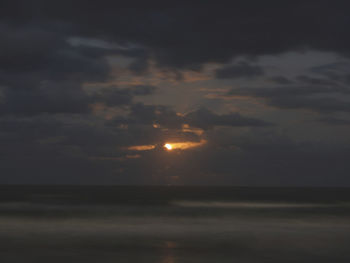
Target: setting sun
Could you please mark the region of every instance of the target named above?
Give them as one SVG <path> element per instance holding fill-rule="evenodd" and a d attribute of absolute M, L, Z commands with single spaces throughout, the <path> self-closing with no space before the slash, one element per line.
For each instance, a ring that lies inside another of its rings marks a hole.
<path fill-rule="evenodd" d="M 167 144 L 164 145 L 164 147 L 168 150 L 172 150 L 173 149 L 172 145 L 167 143 Z"/>
<path fill-rule="evenodd" d="M 164 144 L 164 148 L 165 148 L 168 150 L 185 150 L 198 147 L 204 145 L 207 141 L 203 139 L 202 140 L 198 142 L 188 141 L 178 142 L 168 143 Z"/>

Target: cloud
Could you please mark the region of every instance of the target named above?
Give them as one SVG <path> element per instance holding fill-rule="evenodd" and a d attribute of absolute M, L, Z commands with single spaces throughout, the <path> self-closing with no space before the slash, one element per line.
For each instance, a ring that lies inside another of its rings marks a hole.
<path fill-rule="evenodd" d="M 131 111 L 128 118 L 113 120 L 118 123 L 120 122 L 127 124 L 139 124 L 148 125 L 154 127 L 173 129 L 177 129 L 183 131 L 189 131 L 195 133 L 195 134 L 199 132 L 195 128 L 208 129 L 218 126 L 241 127 L 260 127 L 269 126 L 272 124 L 261 120 L 243 116 L 238 113 L 232 113 L 219 115 L 205 108 L 201 108 L 186 114 L 181 114 L 177 113 L 169 107 L 157 105 L 146 105 L 139 103 L 131 106 Z"/>
<path fill-rule="evenodd" d="M 283 109 L 307 109 L 319 112 L 333 112 L 342 111 L 346 112 L 350 111 L 348 97 L 350 94 L 350 90 L 347 86 L 335 85 L 331 86 L 325 81 L 319 79 L 305 78 L 301 78 L 309 82 L 316 82 L 319 84 L 310 85 L 300 84 L 286 85 L 274 87 L 235 88 L 231 89 L 228 93 L 229 96 L 239 96 L 246 97 L 263 98 L 268 105 Z"/>
<path fill-rule="evenodd" d="M 175 129 L 180 129 L 182 125 L 182 117 L 180 116 L 168 106 L 156 105 L 147 105 L 140 103 L 138 103 L 131 106 L 130 111 L 129 118 L 125 120 L 128 123 L 141 124 L 153 126 L 154 123 L 163 127 Z"/>
<path fill-rule="evenodd" d="M 136 96 L 137 95 L 141 96 L 150 95 L 154 93 L 156 91 L 157 87 L 153 85 L 132 85 L 128 87 L 131 90 L 132 94 Z"/>
<path fill-rule="evenodd" d="M 301 97 L 297 98 L 293 97 L 288 98 L 287 96 L 283 98 L 275 98 L 269 101 L 270 105 L 286 109 L 309 109 L 314 111 L 323 112 L 350 112 L 350 106 L 349 101 L 333 98 L 313 98 Z"/>
<path fill-rule="evenodd" d="M 348 86 L 350 85 L 350 69 L 349 71 L 350 63 L 347 61 L 341 61 L 339 62 L 331 63 L 313 67 L 309 69 L 311 70 L 309 71 L 313 73 L 323 77 L 323 79 L 328 79 L 329 82 L 335 83 L 339 85 L 343 85 Z"/>
<path fill-rule="evenodd" d="M 60 81 L 74 81 L 77 83 L 84 81 L 103 81 L 108 77 L 109 71 L 109 67 L 105 58 L 106 52 L 100 48 L 89 48 L 81 46 L 78 47 L 72 46 L 66 41 L 66 35 L 62 33 L 53 32 L 46 28 L 39 28 L 27 26 L 17 27 L 0 24 L 0 33 L 3 39 L 0 45 L 0 66 L 1 72 L 0 76 L 1 84 L 15 88 L 36 88 L 43 80 Z"/>
<path fill-rule="evenodd" d="M 2 130 L 0 137 L 1 148 L 0 152 L 1 160 L 2 182 L 43 183 L 118 183 L 127 184 L 174 183 L 171 178 L 176 175 L 178 183 L 191 184 L 279 185 L 324 185 L 349 184 L 348 177 L 349 168 L 345 159 L 349 153 L 347 146 L 325 146 L 319 143 L 299 143 L 288 137 L 273 132 L 270 127 L 263 130 L 257 129 L 242 133 L 233 133 L 222 127 L 205 131 L 206 142 L 198 147 L 193 147 L 191 151 L 183 151 L 179 154 L 169 154 L 159 147 L 152 148 L 167 139 L 174 143 L 186 143 L 191 146 L 198 146 L 201 141 L 198 136 L 189 140 L 185 137 L 178 137 L 181 133 L 176 134 L 177 141 L 169 139 L 167 131 L 145 125 L 131 126 L 126 129 L 109 124 L 102 120 L 82 118 L 78 116 L 53 116 L 45 115 L 16 118 L 2 117 L 0 123 Z M 136 146 L 149 145 L 148 151 L 136 151 L 140 148 L 127 149 Z M 134 159 L 131 152 L 138 152 Z"/>
<path fill-rule="evenodd" d="M 29 24 L 41 28 L 50 28 L 51 32 L 67 33 L 66 35 L 84 38 L 95 38 L 130 46 L 134 45 L 143 48 L 145 52 L 131 68 L 138 72 L 143 72 L 147 67 L 147 63 L 144 58 L 153 58 L 159 67 L 178 69 L 200 69 L 203 64 L 210 62 L 225 63 L 237 56 L 246 56 L 251 57 L 269 54 L 279 54 L 288 51 L 310 49 L 335 52 L 348 55 L 350 39 L 347 32 L 348 16 L 346 11 L 349 7 L 349 3 L 342 1 L 333 2 L 327 1 L 289 2 L 283 4 L 277 1 L 269 1 L 265 4 L 258 1 L 241 1 L 235 2 L 234 8 L 220 6 L 216 4 L 205 4 L 200 6 L 188 4 L 184 5 L 178 4 L 173 8 L 153 7 L 144 8 L 126 7 L 122 8 L 113 1 L 105 0 L 89 4 L 84 1 L 77 1 L 73 4 L 65 1 L 36 1 L 30 5 L 25 1 L 4 1 L 1 13 L 4 22 L 19 25 Z M 91 25 L 91 17 L 96 22 Z"/>
<path fill-rule="evenodd" d="M 91 101 L 88 95 L 79 88 L 73 87 L 69 85 L 64 86 L 53 84 L 49 84 L 42 88 L 34 89 L 5 89 L 2 100 L 0 103 L 0 115 L 8 114 L 29 115 L 41 114 L 48 113 L 52 114 L 61 113 L 86 113 L 90 110 L 88 106 Z"/>
<path fill-rule="evenodd" d="M 304 75 L 301 75 L 297 77 L 297 80 L 308 85 L 316 85 L 325 86 L 323 85 L 332 86 L 337 86 L 338 84 L 334 81 L 333 81 L 328 78 L 317 78 Z"/>
<path fill-rule="evenodd" d="M 238 113 L 234 113 L 219 115 L 212 112 L 205 108 L 201 108 L 201 109 L 188 113 L 185 117 L 186 122 L 195 127 L 199 127 L 203 129 L 208 129 L 217 126 L 243 127 L 246 126 L 262 126 L 260 127 L 272 125 L 270 123 L 257 119 L 242 116 Z"/>
<path fill-rule="evenodd" d="M 91 96 L 92 100 L 91 101 L 97 102 L 101 102 L 111 107 L 121 105 L 126 105 L 131 104 L 131 102 L 133 98 L 133 91 L 129 89 L 120 89 L 116 87 L 111 87 L 103 89 L 102 89 L 98 91 Z"/>
<path fill-rule="evenodd" d="M 276 76 L 269 79 L 271 80 L 271 81 L 277 84 L 282 85 L 292 84 L 293 82 L 289 79 L 283 76 Z"/>
<path fill-rule="evenodd" d="M 325 117 L 318 119 L 318 121 L 331 125 L 339 126 L 340 124 L 340 126 L 345 125 L 350 125 L 350 120 L 337 118 L 336 117 L 332 117 L 328 116 L 330 117 Z"/>
<path fill-rule="evenodd" d="M 133 151 L 146 151 L 155 149 L 156 146 L 154 145 L 138 145 L 134 146 L 130 146 L 126 149 Z"/>
<path fill-rule="evenodd" d="M 271 131 L 253 131 L 235 135 L 224 130 L 219 129 L 211 131 L 208 135 L 209 147 L 192 157 L 191 161 L 197 162 L 197 173 L 201 175 L 204 184 L 220 184 L 221 180 L 228 182 L 235 185 L 260 185 L 271 186 L 296 185 L 300 186 L 315 185 L 337 185 L 340 181 L 347 185 L 349 184 L 347 173 L 344 171 L 350 168 L 344 161 L 350 149 L 347 145 L 330 147 L 318 142 L 313 143 L 299 142 L 292 139 L 284 135 Z M 184 180 L 196 180 L 193 178 L 181 178 Z M 330 174 L 335 177 L 331 178 Z"/>
<path fill-rule="evenodd" d="M 93 99 L 83 90 L 83 84 L 87 82 L 101 82 L 109 80 L 110 67 L 106 59 L 106 52 L 102 48 L 70 45 L 67 41 L 65 33 L 55 31 L 47 28 L 28 25 L 19 26 L 0 24 L 0 33 L 3 40 L 0 45 L 0 90 L 2 94 L 0 105 L 0 114 L 13 114 L 28 115 L 48 113 L 52 114 L 63 113 L 88 113 L 89 105 Z"/>
<path fill-rule="evenodd" d="M 253 65 L 251 65 L 245 62 L 241 62 L 235 65 L 230 65 L 220 68 L 215 71 L 215 74 L 216 78 L 221 79 L 229 79 L 246 78 L 250 78 L 260 76 L 264 74 L 264 73 L 263 69 L 259 66 Z"/>
<path fill-rule="evenodd" d="M 56 114 L 63 113 L 67 114 L 86 113 L 90 113 L 92 108 L 91 105 L 98 103 L 102 103 L 109 107 L 116 107 L 128 105 L 132 103 L 134 96 L 148 95 L 152 93 L 154 88 L 149 86 L 133 87 L 122 89 L 115 87 L 111 87 L 102 89 L 89 93 L 85 91 L 77 84 L 72 86 L 70 82 L 62 85 L 54 83 L 48 83 L 45 85 L 36 89 L 10 89 L 8 88 L 4 90 L 2 100 L 0 103 L 0 115 L 9 114 L 25 115 L 48 114 Z"/>

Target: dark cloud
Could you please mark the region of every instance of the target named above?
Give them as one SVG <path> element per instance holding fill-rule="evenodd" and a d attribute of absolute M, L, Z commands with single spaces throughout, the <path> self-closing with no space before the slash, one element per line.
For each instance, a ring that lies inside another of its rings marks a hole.
<path fill-rule="evenodd" d="M 350 105 L 349 101 L 333 98 L 319 98 L 297 97 L 284 97 L 282 98 L 273 98 L 268 102 L 272 105 L 284 109 L 307 109 L 320 112 L 350 112 Z"/>
<path fill-rule="evenodd" d="M 137 59 L 136 59 L 130 64 L 129 69 L 136 75 L 141 75 L 147 72 L 147 71 L 149 67 L 149 62 L 147 57 L 142 57 L 142 56 Z"/>
<path fill-rule="evenodd" d="M 120 177 L 122 173 L 121 168 L 127 168 L 131 163 L 138 160 L 127 160 L 127 153 L 124 148 L 133 144 L 141 144 L 159 142 L 159 134 L 152 128 L 142 127 L 126 129 L 115 126 L 109 126 L 102 120 L 93 116 L 71 115 L 47 115 L 28 116 L 13 118 L 8 116 L 0 118 L 0 142 L 2 146 L 0 150 L 1 178 L 2 183 L 11 183 L 15 182 L 30 183 L 96 183 L 131 182 L 129 177 Z M 136 174 L 129 174 L 131 178 L 141 178 Z M 148 173 L 145 173 L 146 178 L 151 182 Z"/>
<path fill-rule="evenodd" d="M 251 65 L 245 62 L 241 62 L 235 65 L 230 65 L 220 68 L 215 71 L 215 74 L 216 78 L 221 79 L 227 79 L 246 78 L 250 78 L 260 76 L 264 74 L 264 73 L 263 69 L 259 66 L 253 65 Z"/>
<path fill-rule="evenodd" d="M 349 70 L 350 63 L 345 61 L 341 61 L 343 62 L 337 62 L 325 64 L 319 66 L 315 66 L 310 68 L 310 72 L 320 74 L 340 72 L 348 72 Z"/>
<path fill-rule="evenodd" d="M 283 4 L 278 1 L 270 1 L 262 3 L 258 1 L 237 1 L 232 7 L 224 5 L 204 4 L 200 6 L 188 4 L 184 5 L 179 4 L 171 8 L 155 7 L 139 8 L 122 7 L 111 1 L 103 1 L 87 3 L 82 1 L 69 2 L 61 1 L 36 1 L 29 4 L 24 1 L 4 1 L 1 15 L 7 23 L 19 25 L 31 23 L 42 28 L 52 28 L 57 32 L 65 32 L 70 35 L 101 38 L 127 45 L 132 44 L 144 47 L 150 56 L 156 59 L 158 65 L 163 67 L 199 69 L 202 64 L 208 62 L 227 62 L 233 57 L 239 55 L 254 56 L 268 54 L 276 54 L 292 50 L 298 50 L 308 48 L 319 50 L 333 51 L 344 54 L 349 54 L 349 37 L 346 30 L 349 20 L 347 12 L 349 5 L 346 1 L 333 2 L 325 0 L 317 1 L 289 1 Z M 135 67 L 142 72 L 145 66 Z M 91 18 L 96 22 L 91 24 Z M 61 22 L 64 26 L 58 26 Z"/>
<path fill-rule="evenodd" d="M 87 113 L 89 109 L 89 104 L 93 102 L 91 97 L 83 89 L 83 84 L 87 82 L 107 81 L 109 74 L 110 68 L 105 57 L 105 52 L 99 48 L 94 48 L 81 46 L 77 47 L 70 45 L 66 40 L 66 35 L 51 31 L 46 28 L 27 25 L 19 26 L 0 25 L 0 33 L 3 40 L 0 45 L 0 89 L 2 86 L 2 98 L 0 104 L 0 114 L 20 114 L 29 115 L 47 113 Z"/>
<path fill-rule="evenodd" d="M 235 113 L 219 115 L 212 112 L 205 108 L 200 109 L 195 111 L 187 114 L 185 118 L 188 123 L 196 127 L 201 127 L 199 128 L 206 129 L 211 128 L 215 126 L 227 126 L 233 127 L 256 126 L 267 126 L 271 125 L 270 123 L 257 119 L 242 116 L 238 113 Z"/>
<path fill-rule="evenodd" d="M 129 87 L 133 95 L 150 95 L 154 93 L 156 91 L 157 87 L 152 85 L 134 85 Z"/>
<path fill-rule="evenodd" d="M 199 148 L 173 155 L 167 154 L 159 147 L 151 151 L 142 152 L 137 158 L 128 158 L 128 152 L 122 147 L 154 143 L 158 143 L 169 137 L 160 129 L 155 129 L 149 125 L 131 125 L 127 130 L 116 125 L 107 125 L 103 121 L 92 117 L 83 119 L 79 116 L 58 116 L 54 118 L 48 114 L 39 116 L 25 117 L 15 119 L 8 117 L 0 119 L 1 130 L 0 137 L 0 159 L 2 175 L 1 182 L 44 183 L 90 183 L 107 184 L 112 183 L 131 184 L 170 183 L 173 176 L 178 176 L 178 183 L 194 184 L 276 185 L 330 185 L 349 184 L 347 158 L 349 151 L 347 147 L 334 146 L 330 148 L 318 143 L 299 143 L 286 136 L 280 135 L 270 130 L 262 131 L 254 130 L 244 133 L 232 134 L 226 129 L 211 129 L 205 132 L 208 143 Z M 138 105 L 139 109 L 146 108 Z"/>
<path fill-rule="evenodd" d="M 115 120 L 118 122 L 123 122 L 129 124 L 141 124 L 148 125 L 159 124 L 160 126 L 172 129 L 181 129 L 184 124 L 203 129 L 209 129 L 217 126 L 240 127 L 253 127 L 255 126 L 260 127 L 269 126 L 272 124 L 261 120 L 243 116 L 239 113 L 221 114 L 223 115 L 216 114 L 205 108 L 201 108 L 183 115 L 178 114 L 170 108 L 165 106 L 148 105 L 140 104 L 132 105 L 129 119 L 119 120 Z"/>
<path fill-rule="evenodd" d="M 41 88 L 35 89 L 4 89 L 2 101 L 0 104 L 0 114 L 8 114 L 31 115 L 47 113 L 51 114 L 66 113 L 89 113 L 92 109 L 92 105 L 95 103 L 102 103 L 109 107 L 129 106 L 132 103 L 134 96 L 143 96 L 152 94 L 156 88 L 155 86 L 140 85 L 132 86 L 125 88 L 111 87 L 98 90 L 97 91 L 88 93 L 81 88 L 78 82 L 75 87 L 73 83 L 49 83 Z"/>
<path fill-rule="evenodd" d="M 350 94 L 350 89 L 346 87 L 338 86 L 316 86 L 294 85 L 292 86 L 265 87 L 253 88 L 234 88 L 229 91 L 229 95 L 249 96 L 250 95 L 258 97 L 275 98 L 282 97 L 303 96 L 307 96 L 317 94 L 328 94 L 332 93 L 345 94 Z"/>
<path fill-rule="evenodd" d="M 296 78 L 299 82 L 301 82 L 310 85 L 322 85 L 335 86 L 339 85 L 337 83 L 327 78 L 317 78 L 304 75 L 301 75 Z"/>
<path fill-rule="evenodd" d="M 276 76 L 269 79 L 271 80 L 271 81 L 277 84 L 282 85 L 292 84 L 294 82 L 289 79 L 283 76 Z"/>
<path fill-rule="evenodd" d="M 328 81 L 323 82 L 321 79 L 312 79 L 305 78 L 309 81 L 313 82 L 315 81 L 324 83 L 322 84 L 305 86 L 302 83 L 298 85 L 285 85 L 277 87 L 242 88 L 234 88 L 229 91 L 228 95 L 243 96 L 262 98 L 266 100 L 267 104 L 280 108 L 287 109 L 308 109 L 322 112 L 343 111 L 348 112 L 350 109 L 347 97 L 350 93 L 350 89 L 347 87 L 338 85 L 330 86 L 328 85 Z"/>
<path fill-rule="evenodd" d="M 320 75 L 324 78 L 322 79 L 328 79 L 330 83 L 331 82 L 340 84 L 348 86 L 350 85 L 350 63 L 345 61 L 341 62 L 339 62 L 327 64 L 313 67 L 309 70 L 314 74 Z"/>
<path fill-rule="evenodd" d="M 24 89 L 16 90 L 7 89 L 4 93 L 4 96 L 0 105 L 0 115 L 8 114 L 29 115 L 48 113 L 52 114 L 63 113 L 85 113 L 89 112 L 89 105 L 90 99 L 88 95 L 81 90 L 73 88 L 72 89 L 61 87 L 55 88 L 51 88 L 28 90 Z"/>
<path fill-rule="evenodd" d="M 93 94 L 91 102 L 92 101 L 97 102 L 101 102 L 111 107 L 121 105 L 127 105 L 131 103 L 133 96 L 132 91 L 128 89 L 120 89 L 115 87 L 100 90 Z"/>
<path fill-rule="evenodd" d="M 28 26 L 22 27 L 1 26 L 0 33 L 4 40 L 0 45 L 0 79 L 3 85 L 7 85 L 14 88 L 26 88 L 35 87 L 45 80 L 60 80 L 89 81 L 103 81 L 108 77 L 109 69 L 107 62 L 104 57 L 106 54 L 97 48 L 75 47 L 70 45 L 66 40 L 67 36 L 55 33 L 48 30 Z"/>
<path fill-rule="evenodd" d="M 305 143 L 297 142 L 285 136 L 270 132 L 250 132 L 236 136 L 224 129 L 214 129 L 207 134 L 208 144 L 192 151 L 184 152 L 180 155 L 168 159 L 163 155 L 154 153 L 153 157 L 171 168 L 161 172 L 161 179 L 170 181 L 167 177 L 173 175 L 179 176 L 178 183 L 189 184 L 206 184 L 212 185 L 225 183 L 236 185 L 275 186 L 295 185 L 300 186 L 314 185 L 323 186 L 334 186 L 341 182 L 345 185 L 349 184 L 347 172 L 350 167 L 345 162 L 350 149 L 346 147 L 334 146 L 330 148 L 318 143 Z"/>
<path fill-rule="evenodd" d="M 176 114 L 176 112 L 169 107 L 165 106 L 157 105 L 146 105 L 139 103 L 131 106 L 131 111 L 129 117 L 131 118 L 126 121 L 132 123 L 149 125 L 158 124 L 167 128 L 180 129 L 183 123 L 183 118 Z"/>
<path fill-rule="evenodd" d="M 347 174 L 344 170 L 350 169 L 349 165 L 345 164 L 346 156 L 349 152 L 349 147 L 345 146 L 333 146 L 332 148 L 316 143 L 312 143 L 298 142 L 284 135 L 269 131 L 260 132 L 254 131 L 235 136 L 223 130 L 218 129 L 212 131 L 208 134 L 208 138 L 211 143 L 207 149 L 194 153 L 195 156 L 185 156 L 198 164 L 198 172 L 203 179 L 204 184 L 220 184 L 219 181 L 223 180 L 235 185 L 260 185 L 272 186 L 295 185 L 299 186 L 312 185 L 338 185 L 334 182 L 343 182 L 348 186 L 348 178 Z M 182 178 L 186 181 L 196 181 L 196 178 Z M 330 174 L 336 177 L 331 178 Z"/>
<path fill-rule="evenodd" d="M 330 117 L 325 117 L 318 119 L 318 121 L 331 125 L 337 125 L 335 126 L 341 125 L 339 126 L 346 125 L 350 125 L 350 120 L 344 119 L 333 117 L 328 116 Z"/>

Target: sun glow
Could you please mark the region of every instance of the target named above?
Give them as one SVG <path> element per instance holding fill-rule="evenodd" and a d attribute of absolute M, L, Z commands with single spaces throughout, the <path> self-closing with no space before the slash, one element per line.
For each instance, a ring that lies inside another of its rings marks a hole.
<path fill-rule="evenodd" d="M 127 147 L 128 150 L 135 151 L 147 151 L 155 149 L 156 146 L 154 145 L 134 145 L 136 146 L 131 146 Z"/>
<path fill-rule="evenodd" d="M 167 143 L 163 146 L 168 150 L 172 150 L 173 148 L 174 147 L 170 144 Z"/>
<path fill-rule="evenodd" d="M 168 143 L 164 144 L 164 148 L 166 148 L 168 150 L 176 150 L 174 149 L 180 150 L 184 150 L 197 147 L 204 145 L 207 141 L 206 140 L 202 140 L 198 142 L 193 142 L 189 141 L 185 142 L 180 142 Z"/>

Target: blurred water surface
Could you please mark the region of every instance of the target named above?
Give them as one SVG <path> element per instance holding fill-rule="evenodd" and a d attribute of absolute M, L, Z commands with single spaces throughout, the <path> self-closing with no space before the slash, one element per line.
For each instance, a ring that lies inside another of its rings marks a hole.
<path fill-rule="evenodd" d="M 346 263 L 350 262 L 350 188 L 266 188 L 167 186 L 0 186 L 0 261 L 5 263 L 10 262 L 87 262 L 140 262 L 175 263 L 198 262 L 240 262 L 244 263 L 259 262 L 327 262 Z"/>

